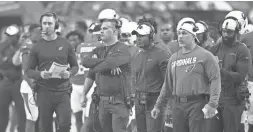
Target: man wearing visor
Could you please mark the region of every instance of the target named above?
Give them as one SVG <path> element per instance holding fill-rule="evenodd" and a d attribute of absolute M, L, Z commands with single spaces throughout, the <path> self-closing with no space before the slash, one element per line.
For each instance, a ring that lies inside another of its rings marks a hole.
<path fill-rule="evenodd" d="M 246 77 L 249 73 L 249 68 L 251 65 L 251 57 L 250 53 L 245 44 L 242 44 L 238 39 L 240 28 L 238 21 L 234 19 L 230 18 L 225 18 L 221 26 L 221 30 L 222 40 L 219 44 L 212 47 L 210 51 L 216 56 L 219 62 L 221 77 L 221 92 L 220 96 L 218 112 L 220 113 L 221 119 L 223 126 L 223 130 L 220 131 L 229 132 L 238 132 L 239 130 L 240 119 L 242 114 L 242 110 L 240 110 L 242 100 L 245 100 L 239 95 L 238 91 L 242 85 L 245 81 Z"/>
<path fill-rule="evenodd" d="M 169 60 L 167 70 L 165 76 L 165 80 L 162 89 L 158 98 L 155 106 L 151 113 L 152 117 L 157 118 L 160 114 L 161 110 L 161 106 L 167 102 L 167 98 L 173 98 L 172 111 L 173 131 L 178 132 L 202 132 L 206 131 L 206 119 L 211 118 L 215 116 L 215 111 L 218 105 L 218 101 L 220 92 L 220 73 L 218 64 L 214 56 L 209 52 L 196 44 L 196 33 L 198 29 L 194 22 L 187 21 L 179 25 L 181 27 L 177 30 L 178 40 L 179 44 L 181 48 L 179 51 L 172 55 Z"/>
<path fill-rule="evenodd" d="M 155 33 L 157 29 L 156 23 L 153 19 L 141 18 L 138 23 L 138 28 L 131 33 L 137 36 L 137 46 L 142 49 L 133 61 L 133 65 L 134 85 L 134 89 L 136 90 L 135 97 L 135 107 L 137 127 L 138 132 L 159 132 L 163 129 L 164 123 L 164 113 L 166 105 L 161 106 L 161 114 L 157 119 L 152 118 L 150 113 L 159 95 L 164 79 L 167 65 L 167 61 L 170 56 L 166 51 L 158 47 L 153 42 Z"/>

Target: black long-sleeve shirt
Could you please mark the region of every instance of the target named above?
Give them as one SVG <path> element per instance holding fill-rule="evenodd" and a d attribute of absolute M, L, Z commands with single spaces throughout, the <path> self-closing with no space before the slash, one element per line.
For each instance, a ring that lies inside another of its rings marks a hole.
<path fill-rule="evenodd" d="M 136 89 L 136 91 L 142 92 L 146 92 L 157 93 L 161 90 L 164 80 L 167 67 L 168 59 L 169 59 L 171 55 L 165 50 L 161 49 L 155 45 L 153 47 L 146 51 L 142 51 L 134 58 L 133 63 L 133 70 L 135 77 L 135 82 L 134 86 Z"/>
<path fill-rule="evenodd" d="M 27 67 L 25 71 L 28 77 L 37 80 L 37 87 L 47 90 L 54 91 L 64 91 L 69 90 L 71 85 L 70 84 L 69 79 L 62 79 L 54 78 L 46 79 L 42 79 L 40 75 L 40 72 L 46 70 L 47 72 L 50 68 L 53 62 L 55 62 L 62 65 L 68 65 L 69 63 L 71 70 L 70 68 L 71 75 L 75 75 L 78 71 L 78 65 L 77 60 L 74 49 L 73 48 L 66 39 L 61 37 L 57 37 L 57 39 L 52 41 L 47 41 L 43 39 L 39 40 L 37 44 L 33 47 L 29 56 Z M 37 70 L 34 69 L 37 67 Z"/>
<path fill-rule="evenodd" d="M 224 45 L 222 42 L 217 45 L 213 46 L 210 51 L 216 56 L 218 57 L 220 65 L 221 71 L 221 90 L 220 103 L 221 103 L 229 101 L 229 103 L 237 103 L 236 96 L 236 90 L 240 84 L 244 81 L 246 77 L 249 73 L 249 68 L 252 64 L 251 57 L 250 53 L 245 44 L 243 44 L 240 42 L 236 42 L 228 46 Z"/>
<path fill-rule="evenodd" d="M 98 58 L 93 58 L 89 56 L 85 57 L 83 60 L 83 66 L 87 68 L 91 68 L 90 70 L 90 74 L 96 74 L 95 81 L 96 79 L 96 84 L 99 86 L 100 94 L 106 96 L 110 96 L 119 94 L 123 89 L 125 93 L 126 94 L 131 93 L 127 90 L 130 90 L 130 60 L 131 56 L 128 49 L 127 45 L 117 42 L 116 44 L 109 46 L 105 46 L 97 48 L 93 50 L 93 54 L 96 54 Z M 111 70 L 112 70 L 119 67 L 122 71 L 123 72 L 119 75 L 113 75 L 111 74 Z"/>

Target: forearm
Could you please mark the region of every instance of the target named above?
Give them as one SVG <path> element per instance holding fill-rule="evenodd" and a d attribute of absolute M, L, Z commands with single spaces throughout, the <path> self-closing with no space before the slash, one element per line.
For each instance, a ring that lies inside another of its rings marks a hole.
<path fill-rule="evenodd" d="M 218 78 L 216 79 L 211 82 L 210 89 L 210 96 L 209 103 L 208 103 L 211 107 L 216 108 L 218 107 L 218 105 L 221 89 L 221 80 Z"/>
<path fill-rule="evenodd" d="M 114 60 L 106 60 L 95 66 L 92 70 L 93 72 L 97 73 L 106 71 L 115 69 L 116 68 L 117 68 L 122 65 L 126 64 L 130 62 L 130 60 L 126 59 L 128 57 L 121 57 L 123 58 L 119 58 Z"/>
<path fill-rule="evenodd" d="M 166 87 L 162 87 L 162 89 L 158 98 L 157 99 L 155 106 L 156 107 L 161 108 L 159 107 L 166 106 L 167 103 L 169 99 L 170 98 L 173 96 L 169 96 L 168 91 Z"/>
<path fill-rule="evenodd" d="M 25 76 L 27 76 L 29 78 L 35 79 L 36 80 L 41 79 L 40 72 L 41 71 L 37 71 L 33 69 L 27 69 L 25 72 Z"/>
<path fill-rule="evenodd" d="M 24 75 L 23 78 L 29 85 L 32 89 L 33 87 L 34 79 L 28 78 L 28 77 Z"/>
<path fill-rule="evenodd" d="M 93 68 L 97 65 L 104 61 L 104 59 L 100 59 L 89 57 L 85 57 L 82 61 L 82 65 L 87 68 Z"/>
<path fill-rule="evenodd" d="M 223 68 L 221 70 L 222 77 L 223 75 L 225 78 L 237 83 L 239 83 L 243 81 L 246 76 L 245 74 L 245 77 L 242 73 L 229 71 Z"/>
<path fill-rule="evenodd" d="M 73 66 L 73 68 L 72 66 L 70 70 L 71 76 L 75 76 L 77 74 L 78 70 L 78 66 Z"/>
<path fill-rule="evenodd" d="M 84 82 L 84 87 L 83 91 L 84 95 L 88 95 L 87 94 L 90 90 L 93 85 L 94 82 L 95 81 L 89 78 L 86 78 Z"/>
<path fill-rule="evenodd" d="M 16 66 L 20 65 L 22 63 L 20 59 L 20 53 L 21 52 L 17 51 L 12 58 L 12 63 Z"/>

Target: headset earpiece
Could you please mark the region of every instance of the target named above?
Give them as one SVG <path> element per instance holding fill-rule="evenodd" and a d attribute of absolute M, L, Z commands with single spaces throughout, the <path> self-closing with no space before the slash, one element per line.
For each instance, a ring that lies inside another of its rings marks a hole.
<path fill-rule="evenodd" d="M 40 21 L 41 26 L 42 24 L 42 20 L 44 16 L 53 16 L 55 20 L 55 30 L 59 28 L 60 24 L 59 26 L 59 18 L 57 14 L 53 12 L 48 12 L 44 13 L 42 16 L 41 14 Z M 42 29 L 42 26 L 41 27 Z"/>
<path fill-rule="evenodd" d="M 205 29 L 203 37 L 203 39 L 205 42 L 208 38 L 209 36 L 208 32 L 209 34 L 209 28 L 207 24 L 203 21 L 199 21 L 196 23 L 199 23 L 203 25 L 204 25 Z"/>
<path fill-rule="evenodd" d="M 116 20 L 116 28 L 118 29 L 122 27 L 122 21 L 118 20 Z"/>
<path fill-rule="evenodd" d="M 187 22 L 183 22 L 181 25 L 181 26 L 186 23 L 191 24 L 194 26 L 193 31 L 194 32 L 196 32 L 200 29 L 195 25 L 197 24 L 191 21 L 185 21 Z"/>
<path fill-rule="evenodd" d="M 141 25 L 143 24 L 149 26 L 151 29 L 151 31 L 149 36 L 153 41 L 155 37 L 155 29 L 154 28 L 151 24 L 147 22 L 143 22 L 143 23 L 138 24 Z"/>

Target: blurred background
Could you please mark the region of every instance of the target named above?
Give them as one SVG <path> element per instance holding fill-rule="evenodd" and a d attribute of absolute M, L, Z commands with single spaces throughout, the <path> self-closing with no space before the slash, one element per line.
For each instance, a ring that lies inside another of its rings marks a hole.
<path fill-rule="evenodd" d="M 137 21 L 139 17 L 144 15 L 148 17 L 152 17 L 156 19 L 158 23 L 163 22 L 167 22 L 175 26 L 179 20 L 183 17 L 192 17 L 196 20 L 203 20 L 207 22 L 211 29 L 211 37 L 215 39 L 217 38 L 217 33 L 216 31 L 219 21 L 222 20 L 227 13 L 232 10 L 240 10 L 244 12 L 247 16 L 251 24 L 253 20 L 253 2 L 251 1 L 194 1 L 161 1 L 163 2 L 155 1 L 102 1 L 98 2 L 94 1 L 38 1 L 16 2 L 6 1 L 4 2 L 0 2 L 0 30 L 4 30 L 5 27 L 11 24 L 23 25 L 31 23 L 39 23 L 39 18 L 41 14 L 47 11 L 52 11 L 57 13 L 60 17 L 61 22 L 61 26 L 63 30 L 63 34 L 75 28 L 75 21 L 85 21 L 89 25 L 92 21 L 96 20 L 98 13 L 102 10 L 106 8 L 112 8 L 116 10 L 121 16 L 124 16 L 133 21 Z"/>

